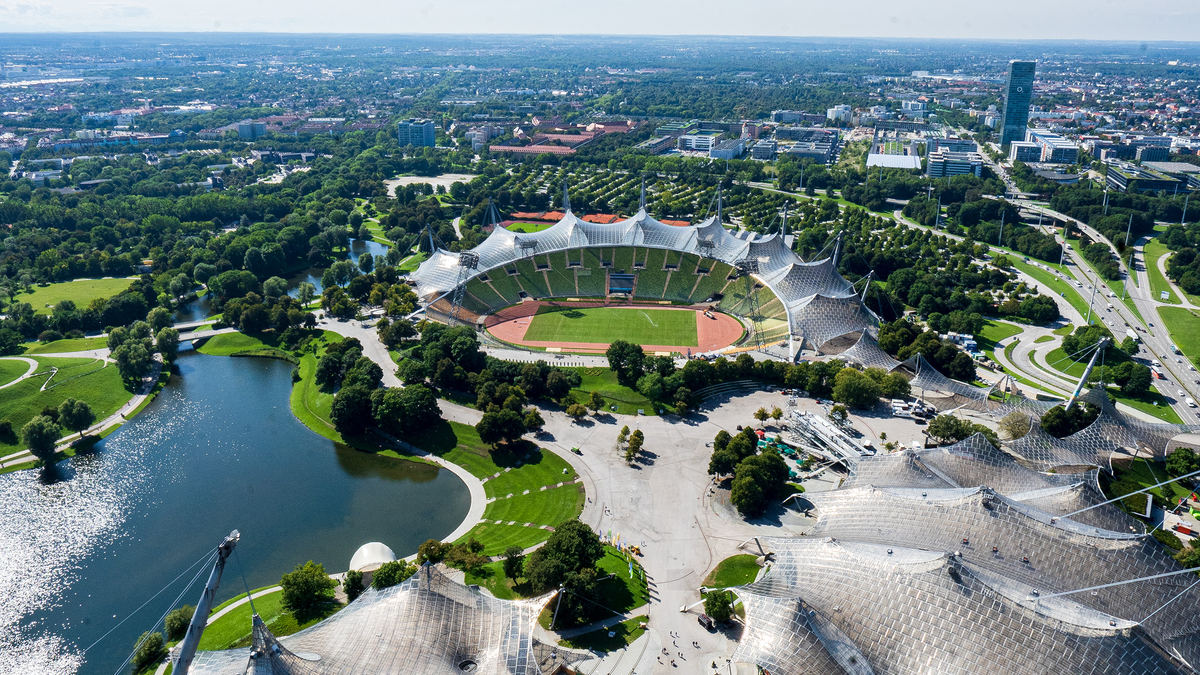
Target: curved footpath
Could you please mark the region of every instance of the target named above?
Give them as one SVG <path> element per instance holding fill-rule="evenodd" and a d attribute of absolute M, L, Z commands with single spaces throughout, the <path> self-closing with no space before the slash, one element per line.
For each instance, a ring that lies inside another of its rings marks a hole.
<path fill-rule="evenodd" d="M 14 356 L 8 357 L 0 357 L 0 360 L 10 360 L 23 361 L 28 364 L 28 369 L 26 373 L 15 379 L 10 382 L 0 385 L 0 390 L 14 385 L 32 376 L 35 372 L 39 364 L 33 359 L 25 357 Z"/>

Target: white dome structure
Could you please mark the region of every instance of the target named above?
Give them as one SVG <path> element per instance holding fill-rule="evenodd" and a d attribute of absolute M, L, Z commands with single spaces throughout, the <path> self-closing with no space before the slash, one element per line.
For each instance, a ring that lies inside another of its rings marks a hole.
<path fill-rule="evenodd" d="M 393 551 L 387 546 L 379 542 L 371 542 L 361 546 L 353 555 L 348 568 L 354 571 L 372 571 L 377 569 L 385 563 L 395 561 L 396 557 Z"/>

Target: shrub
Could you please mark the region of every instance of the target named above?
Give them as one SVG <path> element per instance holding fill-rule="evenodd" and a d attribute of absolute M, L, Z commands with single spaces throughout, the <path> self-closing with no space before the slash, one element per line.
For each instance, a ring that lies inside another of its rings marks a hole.
<path fill-rule="evenodd" d="M 195 608 L 189 605 L 185 605 L 174 610 L 167 614 L 164 624 L 167 634 L 168 639 L 174 641 L 181 639 L 184 635 L 193 617 Z"/>

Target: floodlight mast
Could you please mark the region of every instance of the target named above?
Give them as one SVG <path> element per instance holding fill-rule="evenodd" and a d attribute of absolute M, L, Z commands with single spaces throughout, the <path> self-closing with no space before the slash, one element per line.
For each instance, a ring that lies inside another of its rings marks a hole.
<path fill-rule="evenodd" d="M 194 610 L 192 619 L 181 643 L 172 672 L 182 675 L 187 675 L 196 652 L 210 613 L 226 561 L 240 539 L 240 533 L 234 529 L 217 547 L 217 557 L 208 581 Z"/>
<path fill-rule="evenodd" d="M 465 285 L 472 272 L 478 268 L 480 258 L 478 254 L 470 251 L 464 251 L 459 254 L 459 269 L 458 280 L 454 290 L 449 324 L 454 325 L 462 322 L 459 317 L 465 293 Z"/>

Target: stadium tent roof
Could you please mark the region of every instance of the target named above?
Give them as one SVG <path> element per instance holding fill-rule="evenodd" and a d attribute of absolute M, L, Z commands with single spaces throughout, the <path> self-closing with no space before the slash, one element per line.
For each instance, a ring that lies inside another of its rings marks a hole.
<path fill-rule="evenodd" d="M 775 562 L 766 576 L 751 585 L 734 589 L 746 607 L 746 627 L 733 661 L 751 663 L 781 675 L 891 673 L 949 672 L 1170 674 L 1182 672 L 1143 636 L 1132 621 L 1075 602 L 1071 597 L 1030 601 L 1032 587 L 951 553 L 828 538 L 807 537 L 799 539 L 765 539 L 775 554 Z"/>
<path fill-rule="evenodd" d="M 431 565 L 424 565 L 413 577 L 397 586 L 381 590 L 369 589 L 334 616 L 294 635 L 276 639 L 259 620 L 254 627 L 252 648 L 198 653 L 190 671 L 198 675 L 242 675 L 250 673 L 333 675 L 343 673 L 399 673 L 444 674 L 471 672 L 481 675 L 536 675 L 540 672 L 533 654 L 536 618 L 550 596 L 515 601 L 495 599 L 450 580 Z"/>
<path fill-rule="evenodd" d="M 567 210 L 562 219 L 547 229 L 535 233 L 518 234 L 498 226 L 473 252 L 479 256 L 477 270 L 460 268 L 460 253 L 441 250 L 435 252 L 410 275 L 420 297 L 428 303 L 452 291 L 458 283 L 532 255 L 539 255 L 576 248 L 633 246 L 663 249 L 694 254 L 734 265 L 739 261 L 749 259 L 757 262 L 758 268 L 755 278 L 772 290 L 785 307 L 792 332 L 818 347 L 834 338 L 876 327 L 880 321 L 858 298 L 851 284 L 838 273 L 835 258 L 806 262 L 793 252 L 782 235 L 774 234 L 761 237 L 745 232 L 736 235 L 725 229 L 714 216 L 696 225 L 682 226 L 666 225 L 641 210 L 634 216 L 621 222 L 606 224 L 585 222 Z"/>

